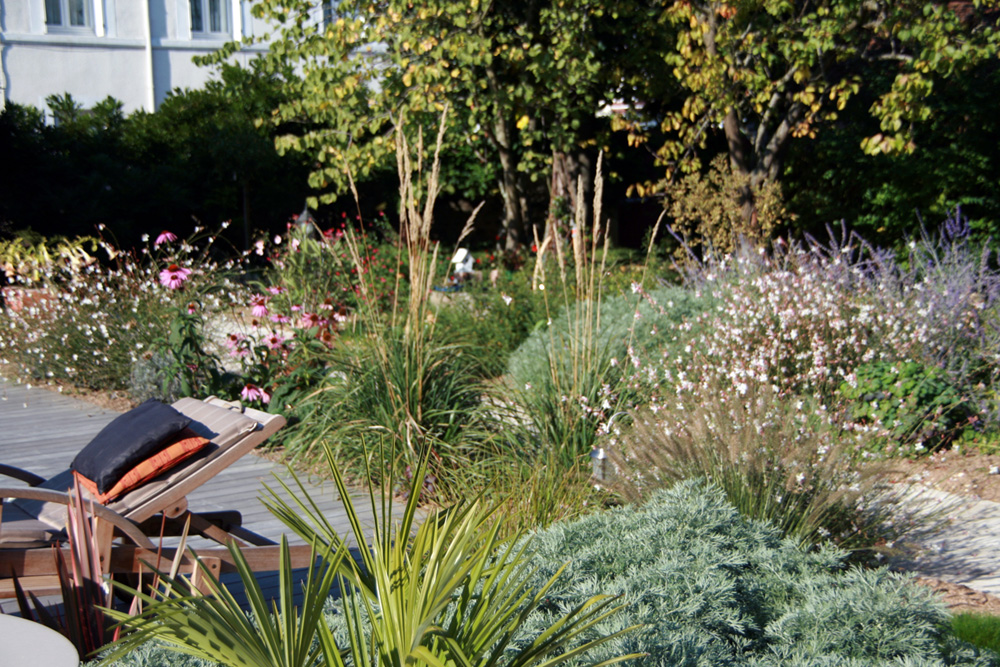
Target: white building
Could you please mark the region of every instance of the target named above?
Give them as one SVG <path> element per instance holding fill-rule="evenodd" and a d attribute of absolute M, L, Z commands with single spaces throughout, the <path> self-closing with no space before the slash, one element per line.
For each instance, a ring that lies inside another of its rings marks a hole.
<path fill-rule="evenodd" d="M 227 42 L 264 33 L 264 24 L 251 17 L 249 0 L 0 0 L 0 110 L 7 100 L 46 109 L 45 97 L 69 92 L 86 109 L 110 95 L 123 103 L 126 114 L 137 109 L 155 110 L 172 89 L 202 87 L 212 70 L 194 65 L 191 57 L 210 53 Z M 267 47 L 255 46 L 243 49 L 234 59 L 242 64 Z"/>

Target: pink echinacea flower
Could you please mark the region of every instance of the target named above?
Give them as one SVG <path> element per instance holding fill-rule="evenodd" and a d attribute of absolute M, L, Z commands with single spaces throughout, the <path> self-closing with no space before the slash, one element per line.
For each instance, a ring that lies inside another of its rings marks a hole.
<path fill-rule="evenodd" d="M 154 242 L 154 248 L 164 243 L 176 241 L 177 239 L 176 235 L 169 231 L 163 230 L 157 237 Z"/>
<path fill-rule="evenodd" d="M 273 350 L 280 348 L 285 341 L 285 338 L 279 334 L 273 333 L 265 339 L 265 343 L 268 348 Z"/>
<path fill-rule="evenodd" d="M 190 269 L 180 267 L 176 264 L 172 264 L 159 273 L 159 278 L 162 285 L 170 289 L 179 289 L 187 279 L 191 273 Z"/>
<path fill-rule="evenodd" d="M 259 400 L 264 404 L 268 404 L 270 400 L 270 395 L 263 389 L 253 384 L 247 383 L 241 391 L 241 397 L 247 401 L 254 401 Z"/>
<path fill-rule="evenodd" d="M 267 297 L 260 295 L 255 295 L 251 301 L 252 313 L 254 317 L 263 317 L 268 314 L 267 303 Z"/>

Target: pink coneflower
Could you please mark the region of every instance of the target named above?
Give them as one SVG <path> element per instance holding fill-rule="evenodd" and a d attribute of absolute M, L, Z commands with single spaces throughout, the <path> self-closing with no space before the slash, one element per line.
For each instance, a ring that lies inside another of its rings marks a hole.
<path fill-rule="evenodd" d="M 281 347 L 285 341 L 285 338 L 279 334 L 273 333 L 265 339 L 265 343 L 268 348 L 273 350 Z"/>
<path fill-rule="evenodd" d="M 299 324 L 300 328 L 307 329 L 314 327 L 321 326 L 324 321 L 317 314 L 306 312 L 300 317 Z"/>
<path fill-rule="evenodd" d="M 278 295 L 283 293 L 287 291 L 284 287 L 278 286 L 269 286 L 267 289 L 270 294 L 274 295 Z"/>
<path fill-rule="evenodd" d="M 188 314 L 192 315 L 196 313 L 197 309 L 197 304 L 193 302 L 192 302 L 187 305 L 187 310 Z"/>
<path fill-rule="evenodd" d="M 229 350 L 231 356 L 239 358 L 247 356 L 248 352 L 246 341 L 246 337 L 241 333 L 231 333 L 226 340 L 226 346 Z"/>
<path fill-rule="evenodd" d="M 254 401 L 259 400 L 264 404 L 268 404 L 270 400 L 270 395 L 263 389 L 253 384 L 247 383 L 241 391 L 241 397 L 247 401 Z"/>
<path fill-rule="evenodd" d="M 267 297 L 260 295 L 254 295 L 251 300 L 252 314 L 256 317 L 262 317 L 266 316 L 268 312 L 267 305 Z"/>
<path fill-rule="evenodd" d="M 172 264 L 159 273 L 159 278 L 162 285 L 170 289 L 176 289 L 181 287 L 191 273 L 190 269 L 180 267 L 176 264 Z"/>
<path fill-rule="evenodd" d="M 290 322 L 290 318 L 286 315 L 282 314 L 272 314 L 269 318 L 272 322 L 276 323 L 283 324 Z"/>
<path fill-rule="evenodd" d="M 169 231 L 163 230 L 157 237 L 154 242 L 154 248 L 164 243 L 172 242 L 177 240 L 176 235 Z"/>

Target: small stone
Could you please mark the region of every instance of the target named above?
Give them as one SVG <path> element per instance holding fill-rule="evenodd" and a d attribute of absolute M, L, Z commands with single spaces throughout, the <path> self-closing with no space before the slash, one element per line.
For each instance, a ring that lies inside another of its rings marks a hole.
<path fill-rule="evenodd" d="M 997 475 L 1000 474 L 1000 466 L 994 465 L 989 467 L 989 474 L 993 475 Z"/>

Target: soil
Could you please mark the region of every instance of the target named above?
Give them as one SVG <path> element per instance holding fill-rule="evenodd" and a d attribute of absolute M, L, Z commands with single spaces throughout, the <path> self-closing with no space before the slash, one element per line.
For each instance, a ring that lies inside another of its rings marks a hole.
<path fill-rule="evenodd" d="M 982 454 L 975 450 L 958 451 L 949 450 L 938 452 L 920 460 L 902 460 L 893 463 L 908 479 L 930 487 L 958 495 L 1000 503 L 1000 454 Z"/>
<path fill-rule="evenodd" d="M 967 451 L 948 450 L 936 453 L 919 460 L 899 460 L 892 466 L 899 471 L 902 478 L 954 494 L 1000 503 L 1000 454 L 982 454 L 975 450 Z M 966 586 L 918 576 L 915 581 L 938 592 L 946 606 L 954 613 L 978 613 L 1000 616 L 1000 597 L 974 590 Z M 135 406 L 126 394 L 115 392 L 102 392 L 74 387 L 56 385 L 45 388 L 63 393 L 106 409 L 124 412 Z M 257 452 L 270 458 L 277 453 Z"/>
<path fill-rule="evenodd" d="M 952 613 L 958 614 L 963 613 L 988 614 L 995 616 L 1000 616 L 1000 598 L 986 593 L 974 590 L 966 586 L 923 577 L 919 577 L 914 580 L 920 584 L 926 586 L 940 594 L 942 600 Z"/>
<path fill-rule="evenodd" d="M 137 405 L 129 396 L 127 392 L 105 391 L 98 391 L 62 383 L 53 383 L 34 386 L 60 393 L 87 402 L 103 409 L 111 410 L 119 412 L 126 412 Z"/>
<path fill-rule="evenodd" d="M 970 449 L 941 451 L 919 460 L 901 460 L 894 463 L 893 467 L 899 470 L 902 478 L 953 494 L 1000 503 L 1000 454 L 985 454 Z M 1000 616 L 1000 598 L 965 586 L 934 579 L 920 577 L 915 580 L 941 594 L 943 601 L 953 613 L 979 613 Z"/>

